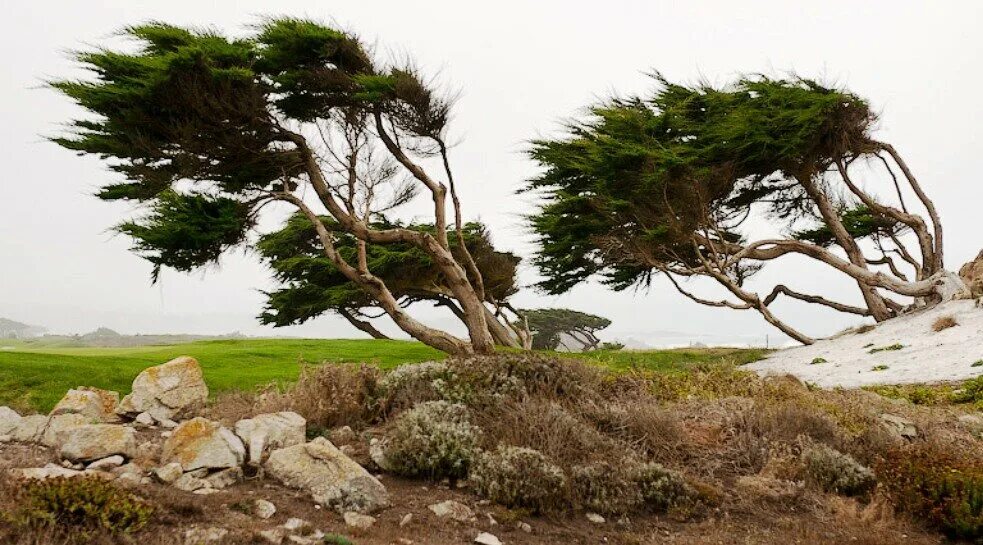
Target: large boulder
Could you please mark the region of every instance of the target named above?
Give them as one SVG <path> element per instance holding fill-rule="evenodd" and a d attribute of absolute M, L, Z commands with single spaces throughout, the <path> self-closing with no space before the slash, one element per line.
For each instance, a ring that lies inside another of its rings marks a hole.
<path fill-rule="evenodd" d="M 963 265 L 959 271 L 959 275 L 970 291 L 973 297 L 979 297 L 983 296 L 983 251 L 982 249 L 975 259 Z"/>
<path fill-rule="evenodd" d="M 58 439 L 61 443 L 60 453 L 63 458 L 76 462 L 88 462 L 116 455 L 120 455 L 129 458 L 134 457 L 137 449 L 136 434 L 134 428 L 113 424 L 94 424 L 69 429 L 61 433 Z"/>
<path fill-rule="evenodd" d="M 0 406 L 0 435 L 11 435 L 20 424 L 23 418 L 16 411 L 5 406 Z"/>
<path fill-rule="evenodd" d="M 81 414 L 69 413 L 48 417 L 39 441 L 43 445 L 49 447 L 55 447 L 60 445 L 62 440 L 63 434 L 68 431 L 79 427 L 99 423 L 95 419 Z"/>
<path fill-rule="evenodd" d="M 111 423 L 118 422 L 119 418 L 116 412 L 119 401 L 119 393 L 112 391 L 103 390 L 96 388 L 80 387 L 68 391 L 64 397 L 57 403 L 50 413 L 51 416 L 65 414 L 79 414 L 101 422 Z"/>
<path fill-rule="evenodd" d="M 276 413 L 258 415 L 252 418 L 240 420 L 235 426 L 235 432 L 244 442 L 248 450 L 248 459 L 250 464 L 257 465 L 261 464 L 265 455 L 272 450 L 303 444 L 306 438 L 306 420 L 298 414 L 293 412 L 280 412 Z"/>
<path fill-rule="evenodd" d="M 10 434 L 13 440 L 23 442 L 34 442 L 38 441 L 43 433 L 48 420 L 48 416 L 36 414 L 22 417 Z"/>
<path fill-rule="evenodd" d="M 319 437 L 310 442 L 273 451 L 265 465 L 267 474 L 288 486 L 308 491 L 316 502 L 336 509 L 340 512 L 353 511 L 363 513 L 370 513 L 386 507 L 389 503 L 387 489 L 362 467 L 344 454 L 325 438 Z"/>
<path fill-rule="evenodd" d="M 245 456 L 245 450 L 242 441 L 231 431 L 218 423 L 199 417 L 184 422 L 175 428 L 164 444 L 161 459 L 162 464 L 173 463 L 180 463 L 184 471 L 192 471 L 200 468 L 217 469 L 242 466 Z"/>
<path fill-rule="evenodd" d="M 196 412 L 204 406 L 208 395 L 208 389 L 204 381 L 200 365 L 194 358 L 183 356 L 158 366 L 145 369 L 134 379 L 131 393 L 123 398 L 116 412 L 132 417 L 145 412 L 158 421 L 173 420 L 194 416 Z"/>

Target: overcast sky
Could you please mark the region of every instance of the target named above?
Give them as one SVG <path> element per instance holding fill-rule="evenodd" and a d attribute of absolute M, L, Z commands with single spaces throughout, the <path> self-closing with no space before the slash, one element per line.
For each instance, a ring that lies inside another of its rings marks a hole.
<path fill-rule="evenodd" d="M 228 255 L 219 267 L 188 275 L 165 270 L 158 285 L 150 284 L 150 265 L 129 252 L 127 239 L 112 236 L 107 228 L 137 212 L 127 205 L 102 203 L 90 194 L 112 177 L 96 159 L 78 157 L 42 139 L 79 112 L 67 99 L 40 87 L 42 79 L 76 74 L 66 50 L 104 42 L 122 26 L 150 20 L 217 28 L 238 35 L 264 15 L 294 15 L 332 21 L 378 45 L 379 52 L 410 53 L 426 70 L 461 92 L 452 128 L 461 143 L 452 151 L 466 216 L 487 222 L 498 246 L 529 257 L 532 247 L 520 219 L 533 200 L 513 193 L 537 168 L 521 153 L 529 138 L 554 133 L 561 121 L 612 92 L 644 92 L 652 83 L 643 73 L 657 69 L 673 80 L 727 82 L 740 73 L 799 74 L 840 84 L 869 99 L 882 116 L 878 137 L 893 143 L 906 158 L 939 207 L 946 229 L 946 265 L 955 269 L 983 247 L 981 162 L 983 103 L 980 99 L 983 7 L 979 2 L 604 1 L 391 2 L 369 1 L 166 1 L 108 0 L 88 1 L 7 2 L 0 23 L 0 48 L 5 52 L 0 74 L 0 166 L 0 315 L 60 332 L 84 332 L 104 325 L 125 333 L 279 334 L 324 337 L 358 337 L 362 334 L 332 315 L 298 327 L 272 330 L 255 321 L 264 297 L 256 290 L 270 287 L 267 273 L 253 255 Z M 647 292 L 613 293 L 598 285 L 584 286 L 557 298 L 525 290 L 514 299 L 519 306 L 562 306 L 605 315 L 614 321 L 605 337 L 630 337 L 652 345 L 694 342 L 773 343 L 780 337 L 754 313 L 702 307 L 680 297 L 662 280 Z M 857 302 L 856 285 L 812 265 L 792 260 L 770 264 L 760 278 L 762 285 L 782 279 L 792 287 Z M 857 323 L 857 319 L 796 304 L 775 303 L 779 313 L 807 333 L 821 336 Z M 434 324 L 453 324 L 453 319 L 427 307 L 416 312 Z M 521 274 L 525 284 L 535 281 L 535 272 L 526 266 Z"/>

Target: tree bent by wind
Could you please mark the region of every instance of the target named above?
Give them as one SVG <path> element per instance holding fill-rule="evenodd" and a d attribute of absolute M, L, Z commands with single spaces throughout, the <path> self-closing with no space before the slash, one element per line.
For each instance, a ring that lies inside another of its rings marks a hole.
<path fill-rule="evenodd" d="M 910 309 L 965 295 L 965 284 L 943 266 L 943 229 L 937 209 L 900 153 L 891 144 L 877 140 L 871 133 L 876 118 L 865 99 L 803 78 L 746 77 L 724 88 L 675 84 L 656 74 L 658 86 L 649 97 L 616 98 L 592 108 L 589 120 L 567 124 L 568 134 L 560 138 L 534 141 L 529 154 L 545 169 L 524 189 L 542 195 L 541 207 L 528 219 L 538 241 L 536 264 L 546 279 L 539 286 L 551 293 L 561 293 L 595 275 L 617 289 L 646 284 L 660 273 L 683 295 L 703 305 L 754 310 L 790 337 L 808 345 L 814 340 L 779 319 L 769 306 L 783 296 L 884 322 Z M 767 263 L 789 255 L 804 256 L 854 279 L 864 304 L 851 305 L 778 285 L 766 292 L 756 292 L 745 283 Z M 715 300 L 694 294 L 683 281 L 694 278 L 710 278 L 725 289 L 729 297 Z M 765 217 L 778 235 L 749 241 L 745 222 L 752 216 Z M 884 199 L 860 178 L 885 181 Z"/>
<path fill-rule="evenodd" d="M 71 135 L 53 140 L 66 148 L 101 157 L 127 180 L 103 186 L 97 197 L 107 200 L 131 200 L 147 205 L 147 216 L 118 225 L 118 230 L 134 238 L 134 248 L 155 265 L 154 277 L 164 265 L 184 272 L 217 261 L 225 251 L 249 244 L 261 210 L 272 202 L 289 205 L 310 222 L 321 252 L 351 284 L 364 291 L 405 332 L 430 346 L 455 354 L 491 352 L 493 345 L 483 280 L 464 240 L 464 226 L 446 141 L 450 102 L 410 66 L 382 66 L 353 35 L 306 20 L 281 18 L 264 21 L 249 38 L 231 39 L 211 31 L 190 30 L 159 23 L 130 27 L 124 32 L 140 45 L 135 52 L 102 49 L 77 53 L 77 59 L 94 77 L 78 81 L 55 81 L 50 84 L 95 115 L 71 122 Z M 448 293 L 458 304 L 470 338 L 463 339 L 420 322 L 407 313 L 385 281 L 369 267 L 369 245 L 405 244 L 424 253 L 441 275 Z M 433 202 L 431 230 L 412 229 L 389 222 L 385 215 L 422 192 Z M 351 237 L 353 252 L 341 252 L 337 243 L 340 234 Z M 457 254 L 452 249 L 451 239 L 459 241 Z"/>

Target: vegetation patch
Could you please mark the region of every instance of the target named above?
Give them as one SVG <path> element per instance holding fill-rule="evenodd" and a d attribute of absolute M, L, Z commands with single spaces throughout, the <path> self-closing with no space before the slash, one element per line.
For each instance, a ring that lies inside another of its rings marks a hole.
<path fill-rule="evenodd" d="M 550 511 L 565 503 L 566 495 L 566 477 L 562 469 L 551 462 L 540 452 L 529 448 L 499 446 L 495 451 L 483 453 L 477 460 L 471 470 L 469 479 L 477 493 L 507 507 L 522 507 L 537 513 Z"/>
<path fill-rule="evenodd" d="M 468 409 L 463 405 L 440 401 L 423 402 L 395 418 L 384 439 L 386 458 L 393 472 L 401 475 L 423 477 L 432 479 L 465 477 L 477 452 L 480 430 L 469 422 Z"/>
<path fill-rule="evenodd" d="M 871 348 L 868 352 L 869 354 L 873 354 L 886 351 L 897 351 L 903 349 L 905 345 L 898 343 L 887 345 L 887 346 Z"/>
<path fill-rule="evenodd" d="M 954 327 L 959 325 L 955 318 L 952 316 L 943 316 L 935 320 L 932 325 L 932 330 L 935 332 L 939 332 L 946 329 Z"/>

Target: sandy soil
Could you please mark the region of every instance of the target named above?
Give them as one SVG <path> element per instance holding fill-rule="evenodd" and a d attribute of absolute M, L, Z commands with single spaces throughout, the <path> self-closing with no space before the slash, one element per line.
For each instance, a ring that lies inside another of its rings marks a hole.
<path fill-rule="evenodd" d="M 983 374 L 983 365 L 972 366 L 983 359 L 983 310 L 974 300 L 951 301 L 936 307 L 887 321 L 866 332 L 841 334 L 832 338 L 818 341 L 813 345 L 790 348 L 775 352 L 764 360 L 752 363 L 747 367 L 763 375 L 789 374 L 822 387 L 858 387 L 877 384 L 934 383 L 969 379 Z M 953 317 L 959 325 L 937 332 L 933 331 L 933 325 L 938 318 Z M 901 345 L 900 349 L 882 349 Z"/>

